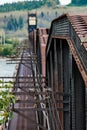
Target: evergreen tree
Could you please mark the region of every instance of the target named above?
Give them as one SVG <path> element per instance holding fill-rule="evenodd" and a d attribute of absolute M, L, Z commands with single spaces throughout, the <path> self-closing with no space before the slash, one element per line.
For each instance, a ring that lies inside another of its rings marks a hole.
<path fill-rule="evenodd" d="M 14 17 L 11 15 L 7 23 L 7 28 L 6 26 L 7 30 L 13 31 L 16 31 L 18 28 L 18 23 L 16 18 L 12 18 Z"/>
<path fill-rule="evenodd" d="M 43 19 L 44 15 L 44 12 L 41 12 L 41 16 Z"/>
<path fill-rule="evenodd" d="M 24 22 L 22 16 L 20 16 L 19 19 L 18 23 L 19 29 L 22 29 L 24 25 Z"/>
<path fill-rule="evenodd" d="M 72 4 L 75 5 L 87 5 L 87 0 L 72 0 Z"/>
<path fill-rule="evenodd" d="M 12 19 L 15 20 L 13 22 L 14 30 L 15 32 L 18 28 L 18 23 L 16 18 Z"/>

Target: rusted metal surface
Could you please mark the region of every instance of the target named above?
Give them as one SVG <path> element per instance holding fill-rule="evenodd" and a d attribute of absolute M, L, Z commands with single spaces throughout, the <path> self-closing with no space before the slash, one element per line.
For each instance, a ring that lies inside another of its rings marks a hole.
<path fill-rule="evenodd" d="M 71 16 L 67 14 L 65 14 L 54 20 L 53 21 L 51 27 L 50 33 L 48 41 L 49 44 L 47 44 L 47 54 L 50 48 L 50 42 L 52 38 L 67 39 L 65 40 L 70 41 L 71 39 L 71 43 L 73 47 L 71 48 L 73 49 L 77 52 L 75 54 L 74 52 L 72 53 L 75 57 L 79 57 L 76 59 L 80 60 L 80 63 L 77 63 L 78 66 L 83 66 L 81 67 L 77 67 L 79 68 L 84 80 L 86 84 L 87 87 L 87 59 L 86 61 L 87 55 L 87 51 L 86 53 L 87 47 L 87 23 L 86 21 L 87 17 L 86 15 L 80 16 L 82 15 L 77 15 Z M 61 25 L 62 23 L 62 27 Z M 68 43 L 70 43 L 69 41 Z"/>
<path fill-rule="evenodd" d="M 85 110 L 87 102 L 85 96 L 87 84 L 87 16 L 83 16 L 77 15 L 72 16 L 65 14 L 52 21 L 50 32 L 50 34 L 48 29 L 44 28 L 39 28 L 29 33 L 29 39 L 31 42 L 31 44 L 26 44 L 30 41 L 25 41 L 20 48 L 20 54 L 18 59 L 14 58 L 14 59 L 8 62 L 19 64 L 17 73 L 16 77 L 13 77 L 14 81 L 14 88 L 12 92 L 17 96 L 17 101 L 13 108 L 14 116 L 9 125 L 9 130 L 66 130 L 72 130 L 70 129 L 79 130 L 86 130 L 86 114 L 87 114 Z M 47 70 L 45 74 L 45 69 Z M 45 67 L 46 63 L 46 69 Z M 49 37 L 48 35 L 49 32 Z M 46 55 L 45 53 L 46 50 Z"/>
<path fill-rule="evenodd" d="M 87 51 L 87 15 L 84 16 L 83 14 L 83 16 L 79 15 L 75 15 L 77 16 L 68 16 L 73 27 L 80 38 L 81 42 L 81 43 L 85 48 Z"/>
<path fill-rule="evenodd" d="M 16 130 L 14 129 L 21 130 L 35 130 L 39 129 L 48 130 L 49 128 L 49 121 L 47 113 L 48 113 L 49 109 L 50 108 L 46 108 L 46 104 L 47 102 L 45 98 L 48 96 L 48 89 L 46 89 L 46 85 L 47 79 L 40 74 L 38 66 L 38 62 L 37 55 L 34 53 L 32 47 L 31 49 L 24 43 L 21 50 L 20 51 L 21 55 L 17 59 L 15 58 L 12 60 L 7 62 L 9 62 L 17 64 L 19 63 L 18 69 L 16 77 L 13 77 L 14 81 L 14 85 L 12 93 L 17 96 L 17 101 L 12 108 L 12 109 L 14 113 L 13 118 L 10 122 L 9 126 L 9 130 Z M 42 120 L 43 116 L 47 123 L 44 125 L 44 123 L 42 123 Z M 64 108 L 56 108 L 60 110 Z M 40 112 L 43 115 L 41 116 L 40 117 Z M 29 43 L 26 40 L 27 44 Z M 43 90 L 44 88 L 44 92 Z M 31 44 L 30 45 L 31 47 Z M 53 103 L 54 105 L 54 102 Z M 47 127 L 46 125 L 47 124 Z"/>
<path fill-rule="evenodd" d="M 46 55 L 45 52 L 47 41 L 48 39 L 49 29 L 45 28 L 38 28 L 36 34 L 37 32 L 36 39 L 36 48 L 35 46 L 37 55 L 40 59 L 41 63 L 39 65 L 40 71 L 43 76 L 47 75 L 45 74 L 46 70 L 45 66 L 46 62 L 44 61 L 46 61 L 45 56 Z"/>
<path fill-rule="evenodd" d="M 17 99 L 24 100 L 26 99 L 29 100 L 27 99 L 32 100 L 34 98 L 34 94 L 32 94 L 32 95 L 28 93 L 29 89 L 30 88 L 23 87 L 23 89 L 20 88 L 23 86 L 20 86 L 24 84 L 25 87 L 26 85 L 29 86 L 29 81 L 31 85 L 31 82 L 34 82 L 32 81 L 33 79 L 28 75 L 32 75 L 32 71 L 31 64 L 30 65 L 27 61 L 28 61 L 28 56 L 30 53 L 24 49 L 23 50 L 22 54 L 20 58 L 20 60 L 19 58 L 20 64 L 18 70 L 18 71 L 15 82 L 13 93 L 16 92 L 14 93 L 18 93 L 17 98 Z M 21 111 L 17 112 L 15 109 L 15 107 L 19 107 L 17 108 L 23 107 L 24 109 L 29 106 L 29 107 L 33 107 L 34 105 L 34 103 L 30 103 L 29 105 L 28 101 L 25 105 L 25 103 L 20 103 L 22 104 L 19 103 L 15 104 L 14 107 L 13 111 L 16 113 L 17 113 L 17 119 L 15 116 L 15 113 L 9 127 L 9 130 L 13 130 L 12 129 L 14 130 L 16 126 L 16 128 L 17 130 L 21 130 L 23 129 L 27 130 L 31 129 L 29 130 L 35 130 L 33 129 L 37 130 L 37 126 L 36 125 L 32 125 L 36 122 L 37 125 L 36 117 L 36 113 L 34 112 L 26 111 L 26 110 L 22 113 L 19 112 Z M 24 57 L 27 60 L 24 65 L 23 66 L 22 61 L 24 61 Z M 16 118 L 16 124 L 13 125 L 15 126 L 12 125 L 15 119 Z M 31 117 L 31 119 L 32 120 L 30 120 L 27 119 L 26 116 Z M 33 124 L 32 121 L 30 121 L 33 120 L 34 122 Z M 26 93 L 27 95 L 24 94 Z M 21 94 L 22 96 L 19 95 Z M 26 66 L 27 64 L 27 68 Z"/>
<path fill-rule="evenodd" d="M 61 97 L 60 95 L 53 96 L 56 102 L 56 109 L 58 105 L 59 106 L 63 106 L 63 108 L 69 110 L 66 112 L 57 110 L 57 112 L 59 116 L 58 121 L 56 117 L 55 126 L 51 121 L 51 129 L 57 129 L 57 125 L 55 128 L 56 122 L 57 121 L 59 126 L 58 130 L 68 130 L 72 129 L 81 130 L 86 130 L 86 119 L 87 121 L 86 116 L 85 105 L 87 101 L 85 98 L 86 89 L 87 85 L 87 15 L 76 15 L 70 16 L 69 14 L 65 14 L 61 16 L 60 16 L 56 19 L 53 20 L 51 26 L 47 44 L 46 49 L 46 75 L 48 79 L 48 87 L 51 87 L 52 91 L 54 91 L 58 90 L 58 92 L 64 93 L 68 93 L 68 95 L 66 96 Z M 62 101 L 57 104 L 56 98 L 57 99 Z M 55 113 L 54 111 L 54 115 L 55 117 Z M 79 119 L 79 124 L 78 122 Z"/>
<path fill-rule="evenodd" d="M 45 50 L 48 38 L 49 30 L 50 29 L 44 28 L 39 28 L 29 33 L 29 40 L 30 40 L 33 47 L 34 54 L 35 53 L 36 53 L 39 59 L 40 63 L 38 64 L 40 72 L 44 77 L 45 75 L 45 70 L 46 72 L 45 67 L 45 63 L 46 65 L 45 60 L 46 62 L 45 55 Z"/>

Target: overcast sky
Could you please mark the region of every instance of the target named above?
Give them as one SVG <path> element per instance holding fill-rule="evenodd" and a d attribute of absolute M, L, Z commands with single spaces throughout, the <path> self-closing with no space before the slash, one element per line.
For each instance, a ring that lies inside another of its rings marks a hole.
<path fill-rule="evenodd" d="M 62 5 L 66 5 L 72 2 L 70 1 L 72 0 L 59 0 L 61 4 Z"/>
<path fill-rule="evenodd" d="M 0 4 L 9 3 L 20 1 L 28 1 L 26 0 L 0 0 Z M 64 5 L 65 5 L 71 2 L 71 0 L 59 0 L 63 6 Z M 27 0 L 30 1 L 32 0 Z"/>
<path fill-rule="evenodd" d="M 9 3 L 20 1 L 25 1 L 23 0 L 0 0 L 0 4 Z"/>

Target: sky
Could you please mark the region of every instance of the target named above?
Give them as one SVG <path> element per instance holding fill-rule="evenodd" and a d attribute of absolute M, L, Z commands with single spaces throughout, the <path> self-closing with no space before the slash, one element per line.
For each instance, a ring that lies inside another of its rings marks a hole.
<path fill-rule="evenodd" d="M 72 2 L 70 1 L 72 0 L 59 0 L 61 5 L 66 5 Z"/>
<path fill-rule="evenodd" d="M 25 1 L 23 0 L 0 0 L 0 5 L 5 3 L 9 3 L 21 1 Z"/>
<path fill-rule="evenodd" d="M 5 3 L 9 3 L 21 1 L 27 1 L 25 0 L 0 0 L 0 5 Z M 59 0 L 61 5 L 66 5 L 70 3 L 72 1 L 70 0 Z M 30 1 L 32 0 L 27 0 Z"/>

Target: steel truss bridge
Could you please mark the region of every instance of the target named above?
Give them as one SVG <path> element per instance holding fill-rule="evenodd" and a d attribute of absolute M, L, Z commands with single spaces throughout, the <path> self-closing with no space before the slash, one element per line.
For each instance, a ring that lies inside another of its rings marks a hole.
<path fill-rule="evenodd" d="M 46 29 L 37 29 L 29 33 L 29 37 L 30 41 L 24 40 L 20 47 L 18 49 L 19 53 L 19 57 L 14 58 L 7 63 L 17 64 L 17 71 L 14 77 L 0 77 L 5 81 L 5 79 L 13 79 L 14 85 L 12 92 L 14 94 L 17 96 L 16 104 L 13 104 L 12 108 L 14 115 L 12 119 L 9 123 L 8 130 L 87 130 L 87 112 L 86 108 L 87 104 L 87 16 L 81 15 L 76 15 L 70 16 L 69 14 L 65 14 L 52 21 L 51 26 L 48 37 L 44 35 L 47 33 Z M 46 74 L 42 70 L 45 65 L 46 67 Z M 43 54 L 44 54 L 46 62 L 42 61 L 44 60 Z M 47 53 L 43 52 L 44 47 Z M 44 77 L 43 74 L 44 73 Z"/>

